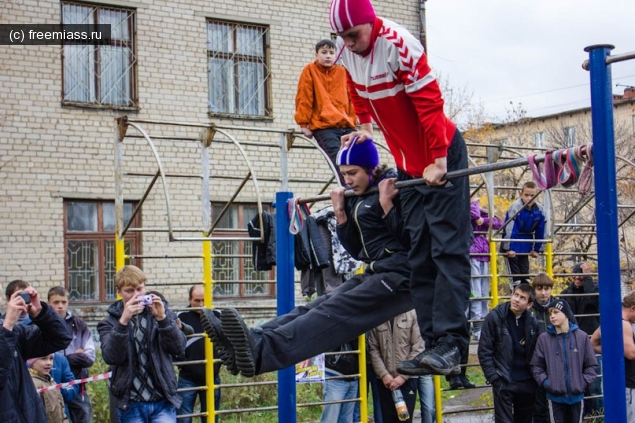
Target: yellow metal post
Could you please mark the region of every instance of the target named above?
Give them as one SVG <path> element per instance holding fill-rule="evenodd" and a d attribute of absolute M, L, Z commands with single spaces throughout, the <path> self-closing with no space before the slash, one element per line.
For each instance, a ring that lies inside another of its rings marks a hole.
<path fill-rule="evenodd" d="M 117 233 L 115 236 L 115 268 L 116 272 L 122 269 L 125 265 L 126 256 L 125 253 L 125 243 L 124 239 L 121 239 Z M 121 299 L 120 293 L 116 292 L 116 298 Z"/>
<path fill-rule="evenodd" d="M 359 381 L 360 403 L 360 421 L 366 423 L 368 422 L 368 407 L 367 376 L 366 371 L 367 367 L 366 356 L 366 347 L 365 334 L 361 334 L 358 338 L 359 360 L 359 369 L 360 377 Z"/>
<path fill-rule="evenodd" d="M 549 276 L 549 277 L 553 279 L 553 246 L 551 242 L 547 242 L 545 247 L 546 263 L 545 268 L 546 266 L 546 272 Z"/>
<path fill-rule="evenodd" d="M 213 421 L 215 418 L 215 412 L 214 391 L 216 387 L 214 380 L 214 368 L 213 345 L 210 338 L 205 333 L 205 358 L 206 362 L 205 369 L 207 388 L 206 392 L 208 421 Z M 212 274 L 212 245 L 211 241 L 202 241 L 203 265 L 204 304 L 206 308 L 212 308 L 212 289 L 213 285 Z M 203 238 L 208 235 L 203 231 Z"/>
<path fill-rule="evenodd" d="M 434 389 L 435 411 L 435 419 L 437 423 L 442 423 L 443 421 L 442 405 L 441 390 L 441 380 L 439 375 L 434 375 L 433 378 Z"/>
<path fill-rule="evenodd" d="M 498 254 L 496 249 L 496 245 L 494 241 L 489 241 L 490 253 L 490 264 L 491 282 L 492 304 L 492 308 L 497 306 L 499 302 L 498 289 L 499 291 L 499 279 L 497 265 Z"/>
<path fill-rule="evenodd" d="M 126 258 L 125 255 L 125 243 L 124 239 L 119 238 L 119 235 L 115 235 L 115 267 L 116 273 L 124 267 Z"/>

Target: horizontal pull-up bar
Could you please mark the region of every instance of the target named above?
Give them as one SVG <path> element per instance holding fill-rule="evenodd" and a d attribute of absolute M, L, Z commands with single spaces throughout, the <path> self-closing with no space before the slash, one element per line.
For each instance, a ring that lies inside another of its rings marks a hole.
<path fill-rule="evenodd" d="M 627 53 L 616 55 L 606 57 L 606 64 L 608 65 L 619 62 L 628 60 L 635 59 L 635 51 Z M 607 47 L 612 50 L 615 46 L 607 44 L 608 45 L 594 45 L 584 48 L 587 52 L 597 47 Z M 589 60 L 585 60 L 582 65 L 582 69 L 589 71 Z"/>
<path fill-rule="evenodd" d="M 469 176 L 482 173 L 512 168 L 529 164 L 527 157 L 522 157 L 503 162 L 491 163 L 479 166 L 472 167 L 449 172 L 444 175 L 443 180 L 448 180 L 460 177 Z M 402 188 L 425 184 L 425 180 L 421 177 L 416 179 L 398 181 L 394 184 L 398 188 Z M 324 194 L 319 196 L 299 198 L 298 203 L 305 203 L 330 200 L 330 194 Z M 535 156 L 534 163 L 544 162 L 545 155 Z M 353 190 L 347 190 L 344 195 L 348 197 L 356 195 Z M 377 192 L 377 188 L 373 187 L 368 192 Z"/>

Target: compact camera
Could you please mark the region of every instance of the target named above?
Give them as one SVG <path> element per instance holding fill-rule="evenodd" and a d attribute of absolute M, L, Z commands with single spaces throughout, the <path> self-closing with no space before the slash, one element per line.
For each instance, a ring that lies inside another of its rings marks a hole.
<path fill-rule="evenodd" d="M 153 302 L 152 295 L 147 294 L 149 295 L 141 295 L 137 297 L 137 298 L 141 300 L 138 304 L 144 306 L 152 305 Z"/>
<path fill-rule="evenodd" d="M 29 293 L 24 291 L 17 294 L 24 300 L 25 304 L 30 304 L 31 302 L 31 297 Z"/>

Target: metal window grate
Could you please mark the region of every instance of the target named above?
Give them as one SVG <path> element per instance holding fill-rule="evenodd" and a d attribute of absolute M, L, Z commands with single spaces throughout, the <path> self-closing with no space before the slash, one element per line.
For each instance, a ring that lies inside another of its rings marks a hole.
<path fill-rule="evenodd" d="M 220 21 L 216 20 L 208 20 L 207 27 L 209 99 L 208 105 L 211 113 L 221 115 L 270 116 L 269 93 L 270 71 L 268 53 L 268 40 L 269 28 L 265 26 Z"/>
<path fill-rule="evenodd" d="M 71 2 L 62 2 L 62 24 L 107 24 L 111 26 L 112 44 L 105 46 L 77 45 L 64 45 L 62 49 L 63 75 L 63 102 L 68 103 L 82 103 L 101 106 L 113 106 L 136 107 L 136 69 L 137 59 L 135 49 L 136 28 L 135 24 L 136 12 L 130 9 L 107 7 Z"/>

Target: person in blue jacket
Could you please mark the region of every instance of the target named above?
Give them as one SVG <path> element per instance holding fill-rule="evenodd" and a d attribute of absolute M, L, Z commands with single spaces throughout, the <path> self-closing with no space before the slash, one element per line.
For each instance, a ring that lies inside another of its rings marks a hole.
<path fill-rule="evenodd" d="M 51 376 L 56 383 L 66 383 L 75 380 L 75 378 L 70 366 L 68 359 L 61 353 L 58 352 L 54 354 L 53 361 L 53 367 L 51 371 Z M 70 422 L 70 415 L 68 409 L 67 403 L 75 399 L 79 393 L 80 384 L 71 385 L 61 389 L 62 396 L 64 400 L 65 408 L 65 413 Z"/>
<path fill-rule="evenodd" d="M 537 192 L 537 186 L 532 180 L 524 183 L 518 200 L 511 204 L 505 216 L 505 226 L 503 232 L 503 238 L 507 240 L 501 244 L 501 252 L 506 254 L 507 261 L 512 280 L 512 292 L 515 285 L 522 283 L 529 283 L 529 257 L 537 258 L 543 247 L 542 241 L 545 236 L 545 225 L 546 221 L 542 205 L 536 202 L 534 198 Z M 537 240 L 536 242 L 527 241 L 532 239 Z"/>
<path fill-rule="evenodd" d="M 584 412 L 583 399 L 585 389 L 596 379 L 598 363 L 588 334 L 578 328 L 572 311 L 566 301 L 559 299 L 551 302 L 548 309 L 551 324 L 547 327 L 547 331 L 541 334 L 538 338 L 534 352 L 530 363 L 533 376 L 537 383 L 546 389 L 551 422 L 558 423 L 578 422 L 583 420 Z"/>

